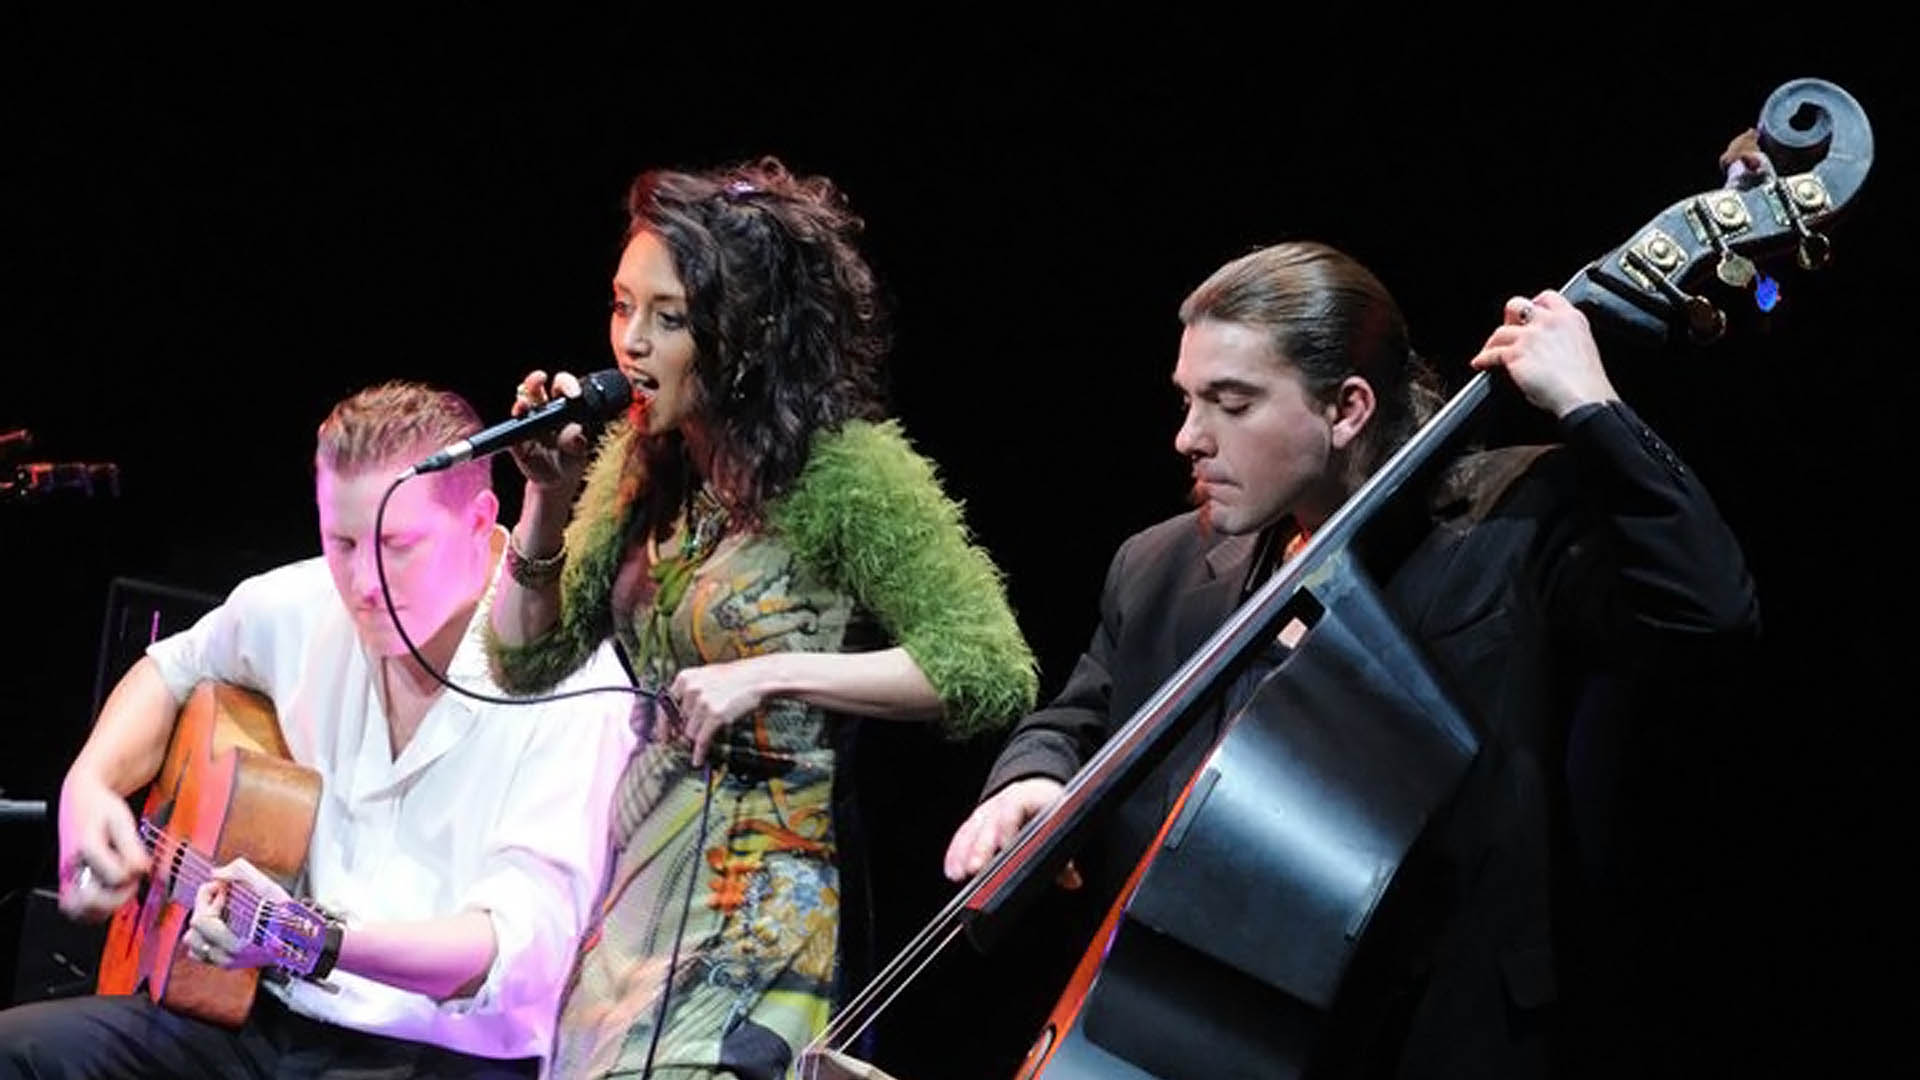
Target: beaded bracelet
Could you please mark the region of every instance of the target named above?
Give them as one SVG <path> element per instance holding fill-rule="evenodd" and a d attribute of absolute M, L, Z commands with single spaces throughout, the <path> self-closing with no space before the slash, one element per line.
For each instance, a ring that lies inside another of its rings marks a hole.
<path fill-rule="evenodd" d="M 506 569 L 512 580 L 523 587 L 536 588 L 551 584 L 558 580 L 565 562 L 566 550 L 564 546 L 553 554 L 542 558 L 529 557 L 522 552 L 514 535 L 510 531 L 505 555 Z"/>

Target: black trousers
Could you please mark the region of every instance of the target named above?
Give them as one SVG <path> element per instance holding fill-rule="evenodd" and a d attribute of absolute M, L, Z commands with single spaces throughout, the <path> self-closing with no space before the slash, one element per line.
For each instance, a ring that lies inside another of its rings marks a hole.
<path fill-rule="evenodd" d="M 61 1080 L 139 1078 L 271 1077 L 394 1080 L 401 1078 L 466 1078 L 488 1080 L 537 1076 L 538 1059 L 503 1061 L 469 1056 L 428 1044 L 368 1034 L 292 1014 L 273 994 L 262 991 L 243 1026 L 235 1031 L 167 1011 L 144 995 L 79 997 L 32 1004 L 0 1011 L 0 1079 Z"/>

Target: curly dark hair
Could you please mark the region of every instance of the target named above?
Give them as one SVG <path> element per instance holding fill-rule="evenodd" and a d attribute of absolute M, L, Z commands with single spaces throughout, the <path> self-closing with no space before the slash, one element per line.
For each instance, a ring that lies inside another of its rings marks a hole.
<path fill-rule="evenodd" d="M 832 181 L 822 176 L 796 176 L 774 157 L 763 158 L 728 168 L 698 173 L 657 170 L 636 177 L 628 196 L 628 239 L 645 232 L 664 241 L 685 291 L 702 410 L 714 447 L 713 480 L 736 522 L 757 522 L 765 505 L 791 487 L 806 462 L 813 436 L 855 418 L 874 419 L 884 414 L 879 370 L 889 342 L 873 273 L 853 242 L 863 226 Z M 685 497 L 686 466 L 675 435 L 648 448 L 654 496 L 662 502 Z"/>

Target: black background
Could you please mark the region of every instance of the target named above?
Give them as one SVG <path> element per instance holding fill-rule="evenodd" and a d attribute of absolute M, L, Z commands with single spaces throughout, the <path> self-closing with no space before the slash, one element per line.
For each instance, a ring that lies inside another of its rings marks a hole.
<path fill-rule="evenodd" d="M 1645 745 L 1654 764 L 1631 795 L 1642 853 L 1635 886 L 1656 913 L 1643 950 L 1648 1030 L 1664 1070 L 1836 1068 L 1865 1056 L 1913 992 L 1901 962 L 1910 906 L 1891 884 L 1904 860 L 1907 634 L 1907 462 L 1913 101 L 1903 64 L 1876 56 L 1873 25 L 1798 31 L 1726 17 L 1602 30 L 1544 20 L 1401 24 L 1381 13 L 1254 26 L 1186 11 L 1177 22 L 972 17 L 890 24 L 716 11 L 482 20 L 449 9 L 440 19 L 131 22 L 17 11 L 0 41 L 0 229 L 10 284 L 0 310 L 0 428 L 31 427 L 36 459 L 118 463 L 121 495 L 0 505 L 0 785 L 11 798 L 49 798 L 87 727 L 105 584 L 119 574 L 221 592 L 242 576 L 316 550 L 308 463 L 313 429 L 333 400 L 382 377 L 421 377 L 463 392 L 494 418 L 525 369 L 607 367 L 603 309 L 628 179 L 645 166 L 706 167 L 765 152 L 836 179 L 868 222 L 867 247 L 896 312 L 892 403 L 1002 567 L 1051 692 L 1086 640 L 1107 558 L 1128 532 L 1181 509 L 1185 468 L 1171 450 L 1177 302 L 1216 265 L 1259 244 L 1298 237 L 1330 241 L 1371 266 L 1402 301 L 1420 349 L 1456 378 L 1509 295 L 1557 285 L 1674 200 L 1715 185 L 1714 158 L 1778 83 L 1805 74 L 1837 80 L 1863 102 L 1880 139 L 1874 174 L 1820 276 L 1777 266 L 1787 300 L 1770 321 L 1736 310 L 1734 335 L 1711 350 L 1610 351 L 1615 385 L 1708 481 L 1751 558 L 1769 631 L 1763 661 Z M 905 1078 L 1004 1074 L 1054 993 L 1055 977 L 1018 945 L 999 955 L 950 957 L 883 1023 L 882 1059 Z M 995 750 L 894 731 L 865 780 L 894 813 L 879 822 L 881 943 L 890 952 L 950 895 L 937 865 Z M 8 824 L 5 890 L 52 880 L 50 832 Z M 518 489 L 504 460 L 498 473 L 511 522 Z"/>

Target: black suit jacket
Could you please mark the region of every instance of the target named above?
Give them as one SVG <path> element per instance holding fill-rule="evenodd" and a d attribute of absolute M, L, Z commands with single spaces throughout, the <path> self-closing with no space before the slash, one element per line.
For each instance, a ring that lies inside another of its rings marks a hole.
<path fill-rule="evenodd" d="M 1625 405 L 1582 408 L 1562 423 L 1564 446 L 1508 449 L 1464 457 L 1433 487 L 1425 533 L 1383 584 L 1390 602 L 1433 656 L 1481 732 L 1482 750 L 1427 844 L 1444 880 L 1446 921 L 1419 958 L 1381 984 L 1403 999 L 1385 1030 L 1355 1040 L 1371 1055 L 1366 1071 L 1404 1075 L 1536 1076 L 1554 1074 L 1560 1051 L 1565 910 L 1587 862 L 1568 795 L 1589 763 L 1569 759 L 1570 734 L 1582 725 L 1619 723 L 1607 710 L 1619 681 L 1640 676 L 1647 664 L 1681 665 L 1751 638 L 1758 630 L 1757 602 L 1738 546 L 1698 479 Z M 1027 775 L 1067 779 L 1229 615 L 1243 595 L 1257 538 L 1209 536 L 1191 513 L 1153 526 L 1124 542 L 1111 563 L 1094 638 L 1058 698 L 1022 721 L 991 772 L 988 793 Z M 1105 896 L 1117 888 L 1224 727 L 1219 709 L 1190 732 L 1083 855 L 1083 869 Z"/>

